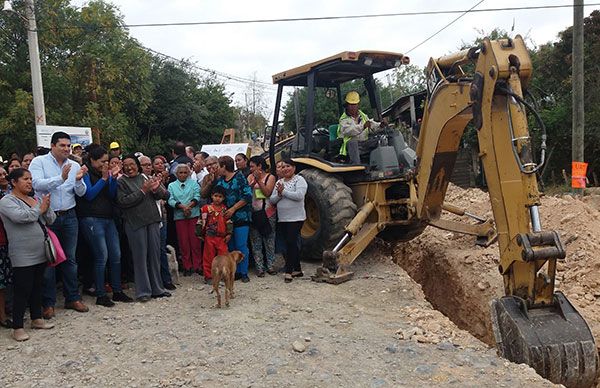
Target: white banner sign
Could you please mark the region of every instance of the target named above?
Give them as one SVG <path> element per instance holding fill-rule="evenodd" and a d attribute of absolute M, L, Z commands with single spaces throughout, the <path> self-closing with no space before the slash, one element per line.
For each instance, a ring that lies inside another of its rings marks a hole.
<path fill-rule="evenodd" d="M 71 144 L 79 143 L 84 147 L 92 143 L 92 130 L 88 127 L 76 127 L 36 125 L 37 145 L 43 147 L 50 148 L 52 134 L 55 132 L 61 131 L 70 135 L 71 139 Z"/>
<path fill-rule="evenodd" d="M 242 153 L 246 155 L 248 150 L 249 145 L 246 143 L 237 143 L 233 144 L 221 144 L 203 145 L 200 151 L 207 152 L 210 156 L 214 156 L 218 157 L 226 155 L 234 158 L 238 153 Z"/>

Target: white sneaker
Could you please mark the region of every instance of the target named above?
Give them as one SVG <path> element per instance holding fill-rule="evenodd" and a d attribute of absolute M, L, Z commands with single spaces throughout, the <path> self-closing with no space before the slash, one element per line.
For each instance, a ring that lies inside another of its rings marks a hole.
<path fill-rule="evenodd" d="M 52 323 L 48 323 L 44 320 L 42 319 L 38 319 L 31 322 L 31 327 L 32 329 L 36 329 L 45 330 L 54 328 L 56 326 Z"/>
<path fill-rule="evenodd" d="M 20 342 L 28 340 L 30 338 L 28 334 L 26 333 L 24 329 L 20 328 L 22 329 L 14 329 L 12 333 L 12 336 L 15 340 Z"/>

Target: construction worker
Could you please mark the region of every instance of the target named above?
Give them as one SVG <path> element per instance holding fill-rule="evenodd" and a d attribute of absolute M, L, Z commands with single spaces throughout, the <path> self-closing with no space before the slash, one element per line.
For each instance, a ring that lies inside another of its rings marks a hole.
<path fill-rule="evenodd" d="M 114 141 L 115 142 L 111 142 L 109 148 L 109 157 L 111 158 L 116 156 L 117 157 L 121 158 L 122 152 L 122 151 L 118 142 Z"/>
<path fill-rule="evenodd" d="M 83 163 L 82 157 L 83 153 L 83 148 L 81 144 L 77 143 L 73 143 L 71 146 L 71 154 L 69 158 L 75 161 L 80 165 L 84 164 Z"/>
<path fill-rule="evenodd" d="M 343 159 L 348 160 L 353 164 L 361 164 L 360 160 L 359 143 L 368 140 L 369 134 L 369 129 L 375 131 L 379 129 L 382 124 L 386 124 L 384 119 L 383 123 L 379 123 L 371 119 L 363 112 L 359 109 L 360 97 L 359 93 L 355 91 L 349 91 L 345 98 L 345 112 L 340 116 L 337 132 L 337 136 L 343 140 L 343 142 L 339 153 Z"/>
<path fill-rule="evenodd" d="M 82 145 L 78 143 L 75 143 L 71 145 L 72 150 L 72 154 L 77 156 L 81 157 L 83 153 L 83 149 Z"/>

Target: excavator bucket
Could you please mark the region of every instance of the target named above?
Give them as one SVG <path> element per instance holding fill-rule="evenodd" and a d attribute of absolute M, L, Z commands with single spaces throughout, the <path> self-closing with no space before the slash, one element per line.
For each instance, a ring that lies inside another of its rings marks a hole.
<path fill-rule="evenodd" d="M 557 384 L 562 384 L 568 387 L 590 387 L 594 385 L 598 370 L 598 356 L 593 336 L 586 322 L 562 293 L 557 292 L 553 295 L 555 303 L 551 306 L 528 309 L 524 300 L 513 296 L 507 296 L 491 301 L 491 312 L 493 329 L 498 351 L 501 356 L 516 363 L 526 363 L 536 370 L 538 374 Z"/>
<path fill-rule="evenodd" d="M 331 251 L 323 251 L 323 266 L 317 269 L 315 275 L 311 275 L 311 280 L 317 282 L 322 282 L 337 285 L 352 279 L 354 272 L 352 272 L 345 270 L 345 266 L 339 266 L 337 262 L 339 258 L 339 253 Z"/>

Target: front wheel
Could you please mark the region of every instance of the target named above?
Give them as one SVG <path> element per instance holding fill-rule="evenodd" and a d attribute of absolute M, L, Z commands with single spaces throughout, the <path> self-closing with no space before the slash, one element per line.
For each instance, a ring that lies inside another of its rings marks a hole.
<path fill-rule="evenodd" d="M 301 230 L 301 258 L 321 259 L 324 250 L 332 250 L 344 234 L 345 228 L 357 213 L 357 207 L 352 198 L 352 191 L 342 180 L 335 176 L 316 169 L 305 169 L 299 173 L 307 182 L 308 188 L 305 200 L 306 219 Z"/>

